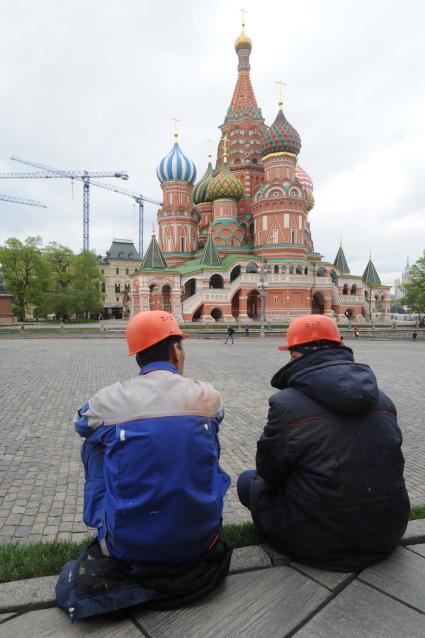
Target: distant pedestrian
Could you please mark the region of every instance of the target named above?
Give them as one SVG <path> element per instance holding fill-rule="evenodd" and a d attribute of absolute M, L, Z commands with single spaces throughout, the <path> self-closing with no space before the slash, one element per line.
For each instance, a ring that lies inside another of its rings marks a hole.
<path fill-rule="evenodd" d="M 356 339 L 359 338 L 359 329 L 357 325 L 355 326 L 354 327 L 354 336 Z"/>
<path fill-rule="evenodd" d="M 417 333 L 416 328 L 413 332 L 412 337 L 413 341 L 415 342 L 417 337 Z"/>
<path fill-rule="evenodd" d="M 231 341 L 231 344 L 234 344 L 234 338 L 235 330 L 230 326 L 229 325 L 227 333 L 228 332 L 226 339 L 224 343 L 227 344 L 230 338 Z"/>
<path fill-rule="evenodd" d="M 249 337 L 249 332 L 250 328 L 249 324 L 247 324 L 244 326 L 245 332 L 245 336 Z"/>

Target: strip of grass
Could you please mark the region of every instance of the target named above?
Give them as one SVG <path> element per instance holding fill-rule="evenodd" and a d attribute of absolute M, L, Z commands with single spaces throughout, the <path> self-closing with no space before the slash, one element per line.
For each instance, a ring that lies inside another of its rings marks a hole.
<path fill-rule="evenodd" d="M 411 511 L 410 520 L 414 520 L 421 519 L 425 518 L 425 505 L 418 505 L 420 506 L 416 506 L 412 507 Z"/>
<path fill-rule="evenodd" d="M 20 544 L 13 543 L 0 545 L 0 583 L 36 577 L 59 574 L 64 564 L 69 561 L 76 558 L 92 539 L 87 539 L 80 543 L 61 541 Z M 223 537 L 231 546 L 235 548 L 258 544 L 259 540 L 253 523 L 246 522 L 239 524 L 226 524 L 223 528 Z M 410 520 L 425 518 L 425 505 L 412 507 Z"/>

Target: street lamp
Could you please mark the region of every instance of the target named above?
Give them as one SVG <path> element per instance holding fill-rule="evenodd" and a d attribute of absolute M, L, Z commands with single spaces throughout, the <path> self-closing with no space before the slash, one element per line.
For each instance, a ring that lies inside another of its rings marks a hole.
<path fill-rule="evenodd" d="M 267 272 L 266 267 L 266 260 L 263 260 L 262 265 L 258 268 L 258 272 L 260 277 L 259 283 L 259 287 L 260 291 L 259 291 L 261 303 L 261 318 L 260 333 L 260 337 L 265 337 L 265 300 L 266 294 L 265 289 L 268 285 L 266 279 Z"/>

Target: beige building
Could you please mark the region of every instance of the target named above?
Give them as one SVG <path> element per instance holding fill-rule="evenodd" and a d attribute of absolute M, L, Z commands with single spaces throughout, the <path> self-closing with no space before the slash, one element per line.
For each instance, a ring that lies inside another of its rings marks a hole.
<path fill-rule="evenodd" d="M 114 318 L 119 319 L 128 316 L 129 293 L 131 284 L 131 277 L 139 269 L 141 262 L 137 251 L 132 240 L 128 239 L 115 239 L 114 237 L 110 248 L 105 257 L 98 256 L 98 266 L 104 280 L 102 285 L 102 289 L 104 304 L 104 318 L 109 319 Z"/>

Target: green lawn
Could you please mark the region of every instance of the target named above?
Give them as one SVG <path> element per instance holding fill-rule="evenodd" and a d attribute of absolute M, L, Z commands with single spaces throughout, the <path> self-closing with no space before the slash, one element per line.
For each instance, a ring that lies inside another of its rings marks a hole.
<path fill-rule="evenodd" d="M 18 544 L 14 543 L 0 545 L 0 583 L 29 578 L 58 574 L 66 562 L 77 557 L 89 541 L 89 539 L 81 543 L 76 543 L 61 541 L 40 543 Z M 258 544 L 258 539 L 253 523 L 246 522 L 239 524 L 225 524 L 223 530 L 223 537 L 234 548 Z M 412 507 L 411 520 L 425 518 L 425 505 Z"/>

